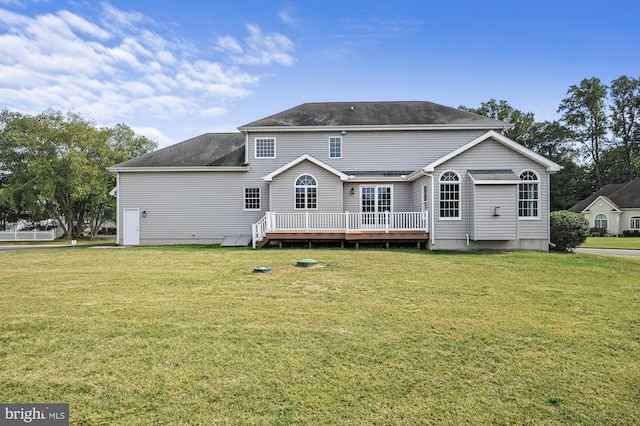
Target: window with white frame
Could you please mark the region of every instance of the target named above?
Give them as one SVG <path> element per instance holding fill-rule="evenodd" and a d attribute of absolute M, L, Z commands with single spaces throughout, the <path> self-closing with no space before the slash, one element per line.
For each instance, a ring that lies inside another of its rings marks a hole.
<path fill-rule="evenodd" d="M 440 219 L 460 219 L 460 178 L 456 172 L 448 171 L 441 175 L 440 180 Z"/>
<path fill-rule="evenodd" d="M 342 156 L 342 138 L 340 137 L 330 137 L 329 140 L 329 157 L 332 158 L 341 158 Z"/>
<path fill-rule="evenodd" d="M 640 230 L 640 216 L 634 216 L 630 217 L 629 225 L 631 230 Z"/>
<path fill-rule="evenodd" d="M 539 182 L 538 175 L 532 171 L 524 171 L 519 175 L 521 182 L 518 186 L 518 216 L 522 218 L 528 217 L 531 218 L 536 218 L 539 214 L 538 203 L 539 205 Z"/>
<path fill-rule="evenodd" d="M 261 202 L 260 195 L 260 188 L 244 188 L 244 210 L 261 210 L 260 200 Z"/>
<path fill-rule="evenodd" d="M 429 206 L 428 199 L 428 187 L 429 186 L 426 185 L 422 186 L 422 188 L 421 194 L 422 194 L 421 200 L 422 206 L 422 211 L 424 212 L 428 211 Z"/>
<path fill-rule="evenodd" d="M 295 209 L 317 209 L 317 181 L 312 175 L 303 175 L 298 177 L 295 183 Z"/>
<path fill-rule="evenodd" d="M 597 214 L 594 218 L 594 227 L 597 228 L 608 229 L 608 217 L 604 214 Z"/>
<path fill-rule="evenodd" d="M 275 138 L 255 138 L 255 158 L 276 158 L 276 142 Z"/>

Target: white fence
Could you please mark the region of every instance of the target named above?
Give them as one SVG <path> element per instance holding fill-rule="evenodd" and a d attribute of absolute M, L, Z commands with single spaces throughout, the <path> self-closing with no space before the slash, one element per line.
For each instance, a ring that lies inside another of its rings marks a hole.
<path fill-rule="evenodd" d="M 37 230 L 29 231 L 0 231 L 0 241 L 52 241 L 62 236 L 64 231 L 59 227 L 46 231 Z"/>

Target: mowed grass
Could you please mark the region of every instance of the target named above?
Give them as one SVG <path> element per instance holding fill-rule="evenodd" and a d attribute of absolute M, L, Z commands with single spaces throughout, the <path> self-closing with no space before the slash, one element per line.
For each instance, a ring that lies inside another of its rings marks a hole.
<path fill-rule="evenodd" d="M 640 424 L 640 258 L 534 253 L 448 254 L 414 250 L 265 249 L 260 250 L 195 247 L 139 248 L 121 249 L 68 248 L 0 254 L 0 402 L 67 402 L 72 425 L 321 424 L 343 425 L 370 424 L 629 424 Z M 304 268 L 294 266 L 303 257 L 319 260 L 319 266 Z M 252 273 L 254 266 L 272 266 L 272 273 Z"/>
<path fill-rule="evenodd" d="M 590 248 L 622 249 L 631 249 L 640 250 L 640 237 L 590 237 L 579 247 Z"/>

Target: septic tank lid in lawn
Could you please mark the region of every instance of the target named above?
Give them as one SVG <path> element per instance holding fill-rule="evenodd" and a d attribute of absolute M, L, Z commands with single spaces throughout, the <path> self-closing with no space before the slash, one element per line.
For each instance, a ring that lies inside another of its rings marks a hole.
<path fill-rule="evenodd" d="M 297 261 L 297 266 L 306 267 L 318 264 L 318 261 L 314 259 L 302 259 Z"/>
<path fill-rule="evenodd" d="M 253 269 L 253 272 L 258 273 L 267 273 L 272 271 L 272 268 L 267 266 L 258 266 Z"/>

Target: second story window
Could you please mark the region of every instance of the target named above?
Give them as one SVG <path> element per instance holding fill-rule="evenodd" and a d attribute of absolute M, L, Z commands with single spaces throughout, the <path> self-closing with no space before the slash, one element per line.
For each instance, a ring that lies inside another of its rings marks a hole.
<path fill-rule="evenodd" d="M 317 182 L 313 176 L 309 175 L 302 175 L 295 181 L 295 209 L 317 209 Z"/>
<path fill-rule="evenodd" d="M 329 140 L 329 157 L 332 158 L 341 158 L 342 156 L 342 138 L 340 137 L 330 137 Z"/>
<path fill-rule="evenodd" d="M 275 138 L 255 138 L 255 158 L 276 158 L 276 142 Z"/>

